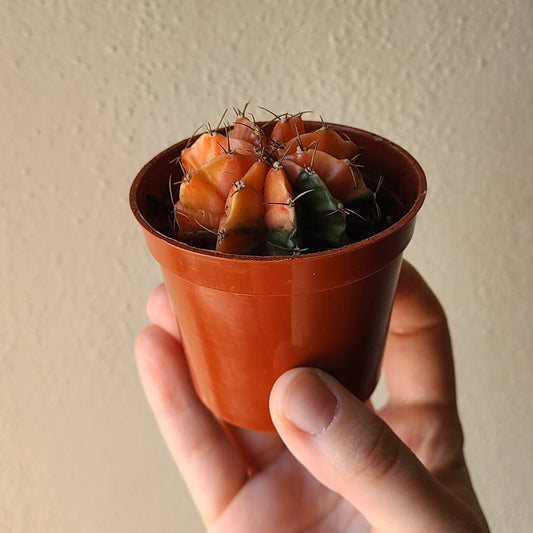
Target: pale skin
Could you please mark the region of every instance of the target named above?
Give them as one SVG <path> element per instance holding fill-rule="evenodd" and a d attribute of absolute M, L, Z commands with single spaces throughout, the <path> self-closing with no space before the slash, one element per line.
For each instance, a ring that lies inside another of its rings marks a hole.
<path fill-rule="evenodd" d="M 139 334 L 135 349 L 138 366 L 145 392 L 164 439 L 210 533 L 297 533 L 363 533 L 487 533 L 489 529 L 471 483 L 463 452 L 463 435 L 457 411 L 452 350 L 445 314 L 436 297 L 413 267 L 404 261 L 393 309 L 383 362 L 383 371 L 389 395 L 387 404 L 376 413 L 369 402 L 362 404 L 332 377 L 315 369 L 301 368 L 290 370 L 278 379 L 271 393 L 269 409 L 278 434 L 259 433 L 234 427 L 219 421 L 203 405 L 195 393 L 179 338 L 178 328 L 164 287 L 159 285 L 149 297 L 147 311 L 153 324 Z"/>

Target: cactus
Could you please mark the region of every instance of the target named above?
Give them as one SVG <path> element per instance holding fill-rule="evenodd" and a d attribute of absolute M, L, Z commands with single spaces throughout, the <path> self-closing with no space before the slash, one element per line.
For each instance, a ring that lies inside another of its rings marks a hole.
<path fill-rule="evenodd" d="M 173 207 L 177 239 L 228 254 L 291 255 L 337 248 L 365 238 L 383 229 L 385 223 L 375 192 L 368 187 L 364 173 L 355 162 L 361 150 L 356 144 L 326 125 L 309 132 L 300 114 L 276 116 L 270 123 L 260 125 L 243 111 L 237 111 L 237 117 L 234 123 L 216 131 L 208 131 L 192 139 L 177 160 L 181 167 L 182 178 L 179 183 L 179 196 Z"/>

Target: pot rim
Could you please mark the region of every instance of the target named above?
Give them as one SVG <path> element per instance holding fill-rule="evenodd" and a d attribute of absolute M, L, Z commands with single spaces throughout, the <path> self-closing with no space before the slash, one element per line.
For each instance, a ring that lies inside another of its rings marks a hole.
<path fill-rule="evenodd" d="M 409 223 L 416 215 L 420 209 L 427 194 L 427 182 L 425 174 L 421 166 L 413 156 L 399 145 L 382 136 L 366 130 L 350 126 L 327 122 L 327 126 L 338 131 L 349 130 L 353 132 L 370 138 L 374 141 L 385 143 L 413 165 L 418 177 L 418 190 L 416 198 L 407 212 L 389 227 L 365 239 L 336 248 L 328 250 L 283 256 L 266 256 L 225 253 L 213 250 L 199 248 L 178 240 L 156 230 L 143 215 L 137 201 L 137 191 L 146 173 L 157 161 L 166 157 L 186 141 L 195 140 L 200 134 L 178 141 L 160 152 L 148 161 L 137 174 L 130 188 L 129 199 L 131 211 L 144 230 L 156 237 L 165 241 L 171 246 L 181 249 L 185 252 L 232 262 L 239 261 L 266 262 L 281 262 L 305 260 L 322 258 L 326 256 L 339 256 L 352 252 L 356 249 L 362 249 L 384 239 Z M 325 123 L 316 121 L 304 121 L 305 125 L 322 127 Z M 261 128 L 271 123 L 266 121 L 258 121 L 257 123 Z"/>

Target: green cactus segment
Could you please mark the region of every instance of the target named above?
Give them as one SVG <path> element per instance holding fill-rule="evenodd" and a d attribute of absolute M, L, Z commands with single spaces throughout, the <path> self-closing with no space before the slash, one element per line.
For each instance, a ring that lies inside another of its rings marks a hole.
<path fill-rule="evenodd" d="M 346 230 L 346 215 L 342 204 L 333 197 L 324 183 L 316 172 L 305 168 L 299 174 L 293 186 L 297 198 L 296 202 L 297 214 L 301 225 L 304 229 L 304 245 L 311 251 L 315 251 L 328 248 L 336 248 L 350 243 Z"/>
<path fill-rule="evenodd" d="M 266 236 L 265 255 L 281 256 L 299 254 L 302 250 L 302 244 L 301 233 L 296 225 L 293 229 L 289 230 L 281 228 L 273 230 L 271 229 L 267 230 Z"/>

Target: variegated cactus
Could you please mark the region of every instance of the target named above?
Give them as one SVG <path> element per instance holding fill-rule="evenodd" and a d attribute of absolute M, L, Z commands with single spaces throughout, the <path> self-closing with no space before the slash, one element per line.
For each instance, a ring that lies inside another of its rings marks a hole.
<path fill-rule="evenodd" d="M 174 205 L 177 239 L 230 254 L 290 255 L 336 248 L 367 237 L 382 229 L 383 223 L 375 192 L 367 186 L 363 173 L 356 163 L 360 148 L 327 124 L 308 132 L 301 114 L 277 116 L 271 123 L 260 125 L 244 113 L 239 112 L 235 122 L 224 130 L 207 131 L 194 139 L 182 152 L 178 161 L 181 167 L 178 198 Z"/>

